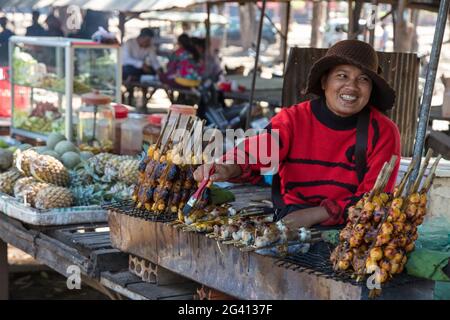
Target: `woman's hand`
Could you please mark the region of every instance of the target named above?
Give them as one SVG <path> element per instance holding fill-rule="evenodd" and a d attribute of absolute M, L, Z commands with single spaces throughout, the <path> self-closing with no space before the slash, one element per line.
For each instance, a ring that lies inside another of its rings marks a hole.
<path fill-rule="evenodd" d="M 287 226 L 293 229 L 297 229 L 303 227 L 309 228 L 314 225 L 322 222 L 328 219 L 329 215 L 327 211 L 324 207 L 314 207 L 312 208 L 302 209 L 290 213 L 281 219 Z"/>
<path fill-rule="evenodd" d="M 208 177 L 211 166 L 215 166 L 214 174 L 209 179 L 214 182 L 225 181 L 236 177 L 241 174 L 241 170 L 239 165 L 233 164 L 204 164 L 197 168 L 194 173 L 194 179 L 199 182 Z"/>

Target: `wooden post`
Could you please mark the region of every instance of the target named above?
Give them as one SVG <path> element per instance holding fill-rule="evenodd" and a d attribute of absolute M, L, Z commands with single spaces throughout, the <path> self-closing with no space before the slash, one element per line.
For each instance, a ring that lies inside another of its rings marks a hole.
<path fill-rule="evenodd" d="M 260 45 L 262 36 L 263 24 L 266 7 L 266 0 L 262 0 L 262 5 L 260 18 L 259 22 L 258 35 L 256 47 L 256 53 L 252 77 L 252 82 L 250 94 L 249 105 L 246 115 L 246 123 L 245 130 L 250 129 L 251 120 L 251 116 L 253 104 L 256 81 L 258 69 L 258 65 L 260 52 Z"/>
<path fill-rule="evenodd" d="M 369 27 L 369 43 L 373 46 L 374 46 L 375 36 L 375 32 L 377 21 L 377 12 L 378 0 L 372 0 L 371 15 L 370 17 L 371 19 Z"/>
<path fill-rule="evenodd" d="M 348 0 L 348 39 L 353 39 L 354 35 L 353 34 L 354 27 L 353 12 L 353 0 Z"/>
<path fill-rule="evenodd" d="M 210 13 L 211 5 L 208 1 L 206 4 L 207 14 L 207 18 L 205 22 L 206 34 L 206 48 L 204 58 L 206 64 L 206 59 L 211 53 L 211 44 L 210 25 Z"/>
<path fill-rule="evenodd" d="M 120 13 L 119 11 L 119 24 L 118 28 L 119 28 L 121 34 L 120 39 L 121 39 L 121 43 L 123 43 L 124 36 L 125 32 L 125 27 L 126 17 L 125 13 L 121 11 Z"/>
<path fill-rule="evenodd" d="M 286 64 L 287 55 L 288 43 L 288 38 L 290 19 L 290 13 L 291 5 L 289 1 L 285 5 L 285 22 L 282 26 L 282 34 L 284 35 L 284 39 L 281 39 L 281 43 L 282 43 L 281 47 L 281 51 L 283 64 L 283 71 L 284 71 Z"/>
<path fill-rule="evenodd" d="M 416 9 L 412 9 L 411 14 L 412 33 L 411 38 L 411 48 L 410 46 L 411 52 L 417 52 L 418 50 L 418 41 L 417 26 L 419 21 L 419 17 L 420 11 Z"/>
<path fill-rule="evenodd" d="M 399 0 L 396 10 L 396 20 L 395 24 L 394 43 L 394 50 L 397 52 L 403 52 L 408 51 L 408 37 L 407 22 L 404 18 L 404 13 L 406 9 L 407 0 Z"/>
<path fill-rule="evenodd" d="M 253 3 L 245 2 L 245 4 L 240 4 L 239 8 L 240 10 L 240 22 L 241 44 L 243 50 L 247 50 L 252 48 L 252 44 L 255 31 L 255 24 L 256 20 L 255 9 L 255 4 Z"/>
<path fill-rule="evenodd" d="M 319 47 L 320 45 L 320 26 L 322 19 L 322 15 L 323 11 L 322 2 L 321 0 L 314 0 L 313 3 L 313 14 L 312 21 L 311 36 L 311 40 L 310 47 L 315 48 Z"/>
<path fill-rule="evenodd" d="M 327 0 L 326 7 L 326 21 L 328 21 L 330 19 L 331 15 L 331 0 Z"/>
<path fill-rule="evenodd" d="M 9 296 L 9 281 L 8 262 L 7 247 L 7 243 L 0 239 L 0 300 L 7 300 Z"/>

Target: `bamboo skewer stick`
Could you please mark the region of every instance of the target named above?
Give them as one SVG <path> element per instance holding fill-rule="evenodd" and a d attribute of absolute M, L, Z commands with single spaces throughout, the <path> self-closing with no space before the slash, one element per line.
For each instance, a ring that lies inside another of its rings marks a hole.
<path fill-rule="evenodd" d="M 376 193 L 377 189 L 378 189 L 382 179 L 383 175 L 384 175 L 388 165 L 386 161 L 383 166 L 378 175 L 375 183 L 372 189 L 369 194 L 367 201 L 369 202 L 372 201 L 372 200 Z"/>
<path fill-rule="evenodd" d="M 157 140 L 155 144 L 155 149 L 156 151 L 159 147 L 162 141 L 162 138 L 164 135 L 168 126 L 169 120 L 171 115 L 171 111 L 170 109 L 167 115 L 166 121 L 160 135 L 159 135 Z"/>
<path fill-rule="evenodd" d="M 428 149 L 425 159 L 421 167 L 418 175 L 417 178 L 412 186 L 409 191 L 409 194 L 416 193 L 419 188 L 421 182 L 427 168 L 433 152 L 432 148 Z"/>
<path fill-rule="evenodd" d="M 396 163 L 398 157 L 394 155 L 391 158 L 391 159 L 388 164 L 385 175 L 383 177 L 382 181 L 378 190 L 378 194 L 383 192 L 390 179 L 392 175 L 392 173 L 395 167 L 395 163 Z"/>
<path fill-rule="evenodd" d="M 441 160 L 442 156 L 440 153 L 434 162 L 431 168 L 428 176 L 425 181 L 421 190 L 421 193 L 425 193 L 428 192 L 428 191 L 431 186 L 432 182 L 435 177 L 435 173 L 440 160 Z"/>
<path fill-rule="evenodd" d="M 162 155 L 166 155 L 165 154 L 169 148 L 169 146 L 172 141 L 172 136 L 174 133 L 176 128 L 178 127 L 181 117 L 179 114 L 177 117 L 177 119 L 171 128 L 168 136 L 159 154 L 158 160 L 158 162 Z"/>
<path fill-rule="evenodd" d="M 414 168 L 415 164 L 415 159 L 412 159 L 400 183 L 394 193 L 394 198 L 396 198 L 401 197 L 404 189 L 408 180 L 408 179 L 412 172 Z"/>

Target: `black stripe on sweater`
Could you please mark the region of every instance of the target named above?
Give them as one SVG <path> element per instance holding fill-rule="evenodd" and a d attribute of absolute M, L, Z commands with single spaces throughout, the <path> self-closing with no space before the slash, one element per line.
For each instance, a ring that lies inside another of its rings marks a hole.
<path fill-rule="evenodd" d="M 309 159 L 295 158 L 287 158 L 286 162 L 291 163 L 297 163 L 304 164 L 319 165 L 327 167 L 340 167 L 347 170 L 351 171 L 355 171 L 357 167 L 340 162 L 333 162 L 318 160 Z"/>
<path fill-rule="evenodd" d="M 357 203 L 362 197 L 363 196 L 350 196 L 352 197 L 348 197 L 343 200 L 347 201 L 350 201 L 348 205 L 349 206 L 351 206 Z"/>
<path fill-rule="evenodd" d="M 310 187 L 321 186 L 330 185 L 340 187 L 348 190 L 353 193 L 355 193 L 357 189 L 357 186 L 355 185 L 341 182 L 332 180 L 316 180 L 314 181 L 292 182 L 288 182 L 285 186 L 285 190 L 291 190 L 297 187 Z"/>
<path fill-rule="evenodd" d="M 322 195 L 318 195 L 306 196 L 304 195 L 300 192 L 296 192 L 297 196 L 301 199 L 305 201 L 309 201 L 313 200 L 313 199 L 322 201 L 323 200 L 327 199 L 327 197 Z"/>

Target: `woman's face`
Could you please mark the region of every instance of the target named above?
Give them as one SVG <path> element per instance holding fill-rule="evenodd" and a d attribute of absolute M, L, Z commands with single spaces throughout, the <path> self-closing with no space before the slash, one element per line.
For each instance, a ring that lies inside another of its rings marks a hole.
<path fill-rule="evenodd" d="M 355 66 L 351 65 L 339 65 L 329 70 L 328 75 L 324 75 L 321 80 L 322 89 L 324 90 L 328 108 L 335 114 L 342 117 L 347 117 L 355 114 L 362 110 L 367 104 L 370 98 L 372 87 L 372 80 L 362 70 Z"/>

